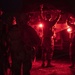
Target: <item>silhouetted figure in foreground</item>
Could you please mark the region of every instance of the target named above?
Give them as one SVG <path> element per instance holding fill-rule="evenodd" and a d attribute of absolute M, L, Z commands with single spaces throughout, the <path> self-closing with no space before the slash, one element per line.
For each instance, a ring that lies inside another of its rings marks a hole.
<path fill-rule="evenodd" d="M 4 55 L 3 48 L 3 43 L 2 39 L 3 41 L 2 37 L 4 37 L 2 35 L 3 31 L 2 33 L 3 29 L 3 25 L 2 16 L 3 11 L 1 9 L 0 11 L 0 74 L 3 75 L 4 75 L 3 62 Z"/>
<path fill-rule="evenodd" d="M 21 33 L 18 25 L 16 21 L 16 17 L 12 16 L 11 16 L 10 20 L 10 24 L 9 22 L 10 26 L 8 35 L 9 49 L 11 54 L 12 62 L 11 71 L 12 69 L 12 75 L 20 75 L 20 71 L 19 68 L 20 70 L 19 65 L 20 63 L 19 62 L 22 57 L 20 56 L 20 52 L 21 53 L 23 49 L 21 48 L 23 48 L 21 40 Z M 18 70 L 19 70 L 19 71 L 18 72 Z"/>
<path fill-rule="evenodd" d="M 37 45 L 38 43 L 39 45 L 39 40 L 40 40 L 37 34 L 33 28 L 29 26 L 28 27 L 27 21 L 28 23 L 27 17 L 24 15 L 18 19 L 20 21 L 16 22 L 16 18 L 14 17 L 12 18 L 11 23 L 11 27 L 9 33 L 10 48 L 11 55 L 12 61 L 12 75 L 21 75 L 21 70 L 22 68 L 23 75 L 30 75 L 30 71 L 32 67 L 32 58 L 33 54 L 32 56 L 33 52 L 32 54 L 33 50 L 33 47 Z"/>
<path fill-rule="evenodd" d="M 30 71 L 32 67 L 32 66 L 33 52 L 32 54 L 33 50 L 33 47 L 37 48 L 35 47 L 41 44 L 40 38 L 37 33 L 32 27 L 27 24 L 27 23 L 29 19 L 27 15 L 25 16 L 23 16 L 19 19 L 21 19 L 21 22 L 20 22 L 22 26 L 22 35 L 23 43 L 25 54 L 25 56 L 23 64 L 23 70 L 24 68 L 23 73 L 23 75 L 30 75 Z"/>
<path fill-rule="evenodd" d="M 8 55 L 7 50 L 8 50 L 7 39 L 7 25 L 5 21 L 6 20 L 5 17 L 5 12 L 0 9 L 0 74 L 3 75 L 4 75 L 7 70 L 7 69 L 9 65 L 8 59 Z"/>

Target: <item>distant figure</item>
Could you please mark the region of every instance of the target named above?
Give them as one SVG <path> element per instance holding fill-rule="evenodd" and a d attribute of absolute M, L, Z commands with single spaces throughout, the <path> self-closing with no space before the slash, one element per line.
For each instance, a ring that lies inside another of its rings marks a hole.
<path fill-rule="evenodd" d="M 71 18 L 68 18 L 67 23 L 71 28 L 72 26 L 72 30 L 71 39 L 71 43 L 70 41 L 71 45 L 70 48 L 71 46 L 70 50 L 70 54 L 69 52 L 71 59 L 71 64 L 72 62 L 71 66 L 68 67 L 73 68 L 75 64 L 75 25 L 71 23 Z M 74 18 L 73 17 L 73 19 L 74 19 Z"/>
<path fill-rule="evenodd" d="M 52 42 L 52 40 L 53 42 L 52 37 L 54 33 L 52 30 L 52 28 L 56 23 L 58 20 L 60 16 L 59 13 L 56 19 L 52 21 L 49 21 L 49 20 L 51 17 L 51 15 L 49 14 L 46 15 L 46 20 L 43 19 L 42 21 L 44 25 L 43 30 L 43 35 L 42 48 L 43 48 L 42 53 L 42 67 L 45 67 L 45 60 L 47 60 L 47 64 L 46 67 L 53 67 L 53 65 L 51 63 L 52 58 L 54 49 L 53 50 Z"/>
<path fill-rule="evenodd" d="M 17 17 L 19 18 L 13 17 L 12 17 L 11 21 L 11 25 L 9 33 L 9 37 L 10 49 L 12 61 L 12 75 L 21 75 L 21 72 L 23 72 L 23 75 L 30 75 L 30 71 L 32 66 L 32 58 L 33 54 L 32 56 L 33 52 L 32 54 L 33 50 L 33 47 L 37 45 L 38 44 L 40 44 L 40 40 L 39 37 L 33 28 L 27 25 L 29 24 L 27 24 L 28 21 L 27 16 L 26 18 L 25 14 L 21 17 Z"/>

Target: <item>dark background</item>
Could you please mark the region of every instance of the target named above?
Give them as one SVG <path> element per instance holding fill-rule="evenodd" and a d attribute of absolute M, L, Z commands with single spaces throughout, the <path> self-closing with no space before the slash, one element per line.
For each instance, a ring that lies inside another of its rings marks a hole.
<path fill-rule="evenodd" d="M 13 13 L 24 12 L 28 12 L 35 11 L 33 12 L 38 11 L 40 11 L 40 4 L 44 4 L 44 10 L 48 10 L 51 8 L 47 8 L 51 6 L 51 5 L 55 7 L 54 8 L 62 10 L 63 12 L 67 12 L 71 13 L 75 15 L 75 4 L 74 0 L 0 0 L 0 8 L 6 12 L 8 13 L 12 13 L 15 14 Z M 64 45 L 64 49 L 65 48 L 63 51 L 55 50 L 56 52 L 55 53 L 57 54 L 53 54 L 58 57 L 59 55 L 59 57 L 63 56 L 66 57 L 64 56 L 70 57 L 68 55 L 69 53 L 67 49 L 68 49 L 67 46 Z M 37 59 L 38 58 L 40 58 L 41 56 L 40 55 L 42 55 L 38 53 L 42 53 L 40 51 L 42 50 L 38 50 L 39 52 L 37 52 Z M 66 52 L 67 53 L 64 52 L 65 50 Z M 39 55 L 39 57 L 38 56 Z"/>
<path fill-rule="evenodd" d="M 26 11 L 27 12 L 33 10 L 31 9 L 38 10 L 39 10 L 39 5 L 43 3 L 44 4 L 52 5 L 56 7 L 58 9 L 60 9 L 64 11 L 70 12 L 74 14 L 75 14 L 75 1 L 73 0 L 0 0 L 0 9 L 1 7 L 4 11 L 8 12 L 12 12 L 10 13 L 15 12 L 17 12 L 22 11 L 20 12 Z M 37 7 L 38 7 L 38 8 L 37 9 Z"/>

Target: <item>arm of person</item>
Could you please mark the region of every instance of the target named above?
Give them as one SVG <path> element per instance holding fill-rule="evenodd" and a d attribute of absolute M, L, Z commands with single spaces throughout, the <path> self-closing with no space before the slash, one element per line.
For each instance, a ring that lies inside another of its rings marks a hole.
<path fill-rule="evenodd" d="M 75 25 L 70 22 L 68 18 L 67 20 L 67 24 L 74 29 L 75 27 Z"/>
<path fill-rule="evenodd" d="M 60 20 L 61 16 L 59 13 L 56 18 L 55 20 L 54 18 L 54 20 L 50 22 L 50 26 L 52 27 Z"/>

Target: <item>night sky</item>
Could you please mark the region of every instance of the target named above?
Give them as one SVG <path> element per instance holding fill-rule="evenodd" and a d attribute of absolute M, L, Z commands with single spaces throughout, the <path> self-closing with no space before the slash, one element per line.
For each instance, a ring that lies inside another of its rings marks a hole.
<path fill-rule="evenodd" d="M 6 11 L 6 12 L 31 11 L 32 9 L 35 9 L 35 7 L 37 8 L 37 6 L 38 6 L 43 3 L 43 4 L 49 4 L 55 6 L 57 9 L 60 9 L 64 11 L 67 11 L 72 13 L 75 13 L 75 3 L 74 0 L 0 0 L 0 8 L 2 8 L 4 11 Z M 36 5 L 36 6 L 35 5 Z M 35 6 L 35 7 L 34 6 Z M 37 10 L 38 10 L 38 9 Z"/>

